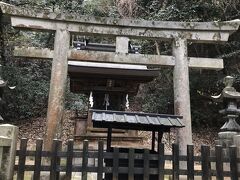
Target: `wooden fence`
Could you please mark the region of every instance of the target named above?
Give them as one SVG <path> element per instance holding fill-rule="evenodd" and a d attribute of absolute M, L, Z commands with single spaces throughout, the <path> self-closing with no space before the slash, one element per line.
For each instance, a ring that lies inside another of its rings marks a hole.
<path fill-rule="evenodd" d="M 122 176 L 129 180 L 140 179 L 146 180 L 153 179 L 163 180 L 165 175 L 170 175 L 174 180 L 178 180 L 180 175 L 185 175 L 187 179 L 192 180 L 196 176 L 202 177 L 203 180 L 211 179 L 214 175 L 217 179 L 222 180 L 226 177 L 229 177 L 233 180 L 237 180 L 240 175 L 238 172 L 238 164 L 240 160 L 237 156 L 237 148 L 233 146 L 229 148 L 230 157 L 223 157 L 223 149 L 220 145 L 215 147 L 215 156 L 210 156 L 210 150 L 209 146 L 201 146 L 201 156 L 194 156 L 194 148 L 191 144 L 187 148 L 187 156 L 179 156 L 179 147 L 176 143 L 172 145 L 172 155 L 168 155 L 164 154 L 164 145 L 160 143 L 159 152 L 154 154 L 145 148 L 142 154 L 130 148 L 127 152 L 121 152 L 121 149 L 117 148 L 113 148 L 113 152 L 108 152 L 104 151 L 104 145 L 101 140 L 98 144 L 98 150 L 93 151 L 88 149 L 88 141 L 84 141 L 82 150 L 74 150 L 74 144 L 72 140 L 68 141 L 66 150 L 62 150 L 62 141 L 54 140 L 52 152 L 47 152 L 42 150 L 43 140 L 36 140 L 36 150 L 33 151 L 27 150 L 27 139 L 21 139 L 20 148 L 17 152 L 17 159 L 15 167 L 15 171 L 17 172 L 17 180 L 23 180 L 25 171 L 32 171 L 34 180 L 40 180 L 40 173 L 44 171 L 50 173 L 50 180 L 58 180 L 61 172 L 65 173 L 65 179 L 70 180 L 72 177 L 72 172 L 81 172 L 82 180 L 87 180 L 87 173 L 97 173 L 97 180 L 101 180 L 105 178 L 109 177 L 114 180 L 123 179 Z M 72 163 L 74 158 L 80 158 L 81 163 L 77 164 Z M 184 170 L 180 168 L 182 162 L 185 162 L 188 168 Z M 43 158 L 49 158 L 49 164 L 43 162 Z M 29 164 L 28 159 L 32 159 L 32 164 Z M 224 166 L 228 165 L 230 168 L 226 170 Z M 198 166 L 201 168 L 196 168 Z"/>

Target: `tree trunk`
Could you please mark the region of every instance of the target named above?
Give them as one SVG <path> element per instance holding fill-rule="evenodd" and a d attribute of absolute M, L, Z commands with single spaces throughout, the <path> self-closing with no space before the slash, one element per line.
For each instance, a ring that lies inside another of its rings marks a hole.
<path fill-rule="evenodd" d="M 136 0 L 117 0 L 116 2 L 118 9 L 119 14 L 124 17 L 133 17 L 135 13 L 136 7 Z"/>

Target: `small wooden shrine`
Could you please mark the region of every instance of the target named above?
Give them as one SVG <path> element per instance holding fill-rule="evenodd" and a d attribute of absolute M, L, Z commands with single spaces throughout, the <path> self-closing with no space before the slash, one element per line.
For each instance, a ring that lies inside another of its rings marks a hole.
<path fill-rule="evenodd" d="M 128 144 L 130 141 L 130 146 L 135 142 L 135 148 L 133 152 L 144 153 L 144 151 L 139 143 L 143 139 L 138 136 L 138 131 L 148 131 L 152 133 L 150 154 L 158 153 L 160 150 L 160 145 L 164 132 L 169 132 L 171 128 L 180 128 L 184 127 L 182 120 L 182 116 L 136 112 L 128 112 L 129 102 L 128 98 L 137 94 L 140 84 L 150 82 L 159 75 L 159 69 L 150 69 L 146 66 L 108 63 L 84 62 L 68 61 L 68 72 L 70 79 L 70 92 L 86 94 L 89 98 L 89 112 L 75 120 L 75 139 L 85 139 L 92 140 L 105 139 L 107 140 L 106 151 L 113 152 L 112 143 L 113 140 L 119 147 L 120 145 L 119 152 L 129 152 Z M 123 159 L 119 159 L 119 166 L 124 167 L 128 167 L 128 162 Z M 113 160 L 104 159 L 106 167 L 113 167 Z M 114 176 L 110 173 L 105 173 L 105 180 L 112 180 Z M 144 166 L 142 161 L 136 161 L 135 164 L 138 168 Z M 150 166 L 155 167 L 159 166 L 157 161 L 150 161 Z M 119 173 L 119 179 L 127 179 L 127 175 Z M 150 177 L 150 179 L 154 180 L 159 178 L 156 174 Z M 139 175 L 135 175 L 134 178 L 140 180 L 144 178 Z M 83 50 L 87 50 L 86 46 Z M 81 51 L 82 49 L 77 49 Z"/>
<path fill-rule="evenodd" d="M 159 75 L 159 69 L 148 69 L 148 67 L 143 65 L 136 65 L 112 63 L 82 62 L 83 61 L 68 61 L 68 72 L 70 79 L 70 90 L 74 93 L 81 93 L 89 96 L 90 108 L 89 112 L 80 116 L 80 118 L 76 118 L 75 125 L 75 139 L 92 139 L 107 138 L 107 146 L 109 151 L 110 149 L 112 139 L 123 141 L 127 140 L 130 141 L 142 140 L 137 134 L 137 130 L 152 131 L 155 135 L 155 131 L 159 133 L 159 138 L 164 131 L 169 131 L 171 127 L 181 127 L 184 125 L 180 122 L 181 117 L 177 116 L 171 119 L 174 116 L 168 115 L 157 115 L 142 113 L 130 113 L 125 111 L 129 109 L 129 97 L 136 95 L 138 91 L 140 84 L 150 82 Z M 110 45 L 92 44 L 77 43 L 76 49 L 80 51 L 91 49 L 94 49 L 100 51 L 107 49 L 107 51 L 115 51 L 114 46 Z M 133 46 L 129 46 L 129 53 L 137 53 L 135 47 L 133 50 Z M 98 121 L 101 112 L 102 117 L 102 121 Z M 155 142 L 155 136 L 152 140 Z"/>
<path fill-rule="evenodd" d="M 127 65 L 107 63 L 79 62 L 69 61 L 69 66 L 68 70 L 70 79 L 70 88 L 71 92 L 76 93 L 80 93 L 88 95 L 92 101 L 90 104 L 90 108 L 102 110 L 126 111 L 129 105 L 128 98 L 137 94 L 140 83 L 145 83 L 150 81 L 159 75 L 159 70 L 149 70 L 146 66 L 134 65 Z M 84 139 L 86 138 L 91 139 L 106 138 L 106 130 L 98 129 L 92 127 L 92 123 L 91 114 L 87 113 L 88 114 L 82 114 L 81 117 L 76 119 L 75 130 L 75 139 Z M 121 130 L 115 130 L 114 136 L 118 139 L 136 139 L 136 132 L 128 132 Z"/>

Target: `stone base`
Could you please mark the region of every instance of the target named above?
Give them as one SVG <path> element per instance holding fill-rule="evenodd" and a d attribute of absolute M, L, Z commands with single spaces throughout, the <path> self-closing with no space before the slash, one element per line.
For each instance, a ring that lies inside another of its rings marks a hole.
<path fill-rule="evenodd" d="M 220 145 L 224 147 L 225 148 L 233 145 L 233 140 L 227 139 L 219 139 L 215 141 L 215 142 L 216 145 Z"/>
<path fill-rule="evenodd" d="M 237 132 L 227 131 L 225 132 L 219 132 L 218 135 L 219 139 L 232 139 L 233 137 L 234 136 L 239 134 Z"/>
<path fill-rule="evenodd" d="M 237 153 L 239 158 L 240 154 L 240 134 L 236 132 L 232 132 L 231 131 L 227 132 L 222 132 L 218 133 L 218 140 L 215 141 L 216 145 L 221 145 L 223 148 L 223 155 L 225 156 L 229 156 L 229 147 L 235 145 L 237 148 Z"/>
<path fill-rule="evenodd" d="M 228 132 L 219 132 L 218 135 L 218 140 L 215 141 L 216 145 L 220 145 L 224 147 L 225 148 L 232 146 L 234 143 L 233 141 L 234 137 L 238 135 L 238 134 L 239 133 L 230 131 Z"/>

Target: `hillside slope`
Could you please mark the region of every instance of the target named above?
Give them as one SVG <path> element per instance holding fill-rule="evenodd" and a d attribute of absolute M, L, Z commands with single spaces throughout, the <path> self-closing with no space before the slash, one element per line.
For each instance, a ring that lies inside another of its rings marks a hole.
<path fill-rule="evenodd" d="M 11 123 L 19 127 L 19 139 L 24 138 L 28 138 L 29 140 L 29 148 L 32 149 L 35 147 L 34 143 L 37 138 L 43 138 L 44 136 L 44 131 L 46 127 L 46 118 L 36 118 L 34 119 L 22 121 L 18 121 Z M 215 145 L 214 142 L 217 137 L 217 129 L 209 128 L 199 128 L 197 129 L 193 129 L 193 140 L 195 147 L 195 153 L 199 153 L 200 151 L 200 146 L 204 144 L 205 145 L 209 145 L 212 147 Z M 74 121 L 70 118 L 74 115 L 70 112 L 66 112 L 65 115 L 64 122 L 63 120 L 62 138 L 61 138 L 64 144 L 68 139 L 73 139 L 74 127 Z M 171 144 L 175 142 L 174 141 L 176 136 L 176 132 L 173 129 L 170 133 L 166 133 L 163 138 L 163 142 L 165 145 L 166 152 L 171 150 Z M 143 143 L 146 148 L 150 148 L 151 144 L 151 133 L 147 132 L 139 132 L 139 136 L 143 136 Z"/>

